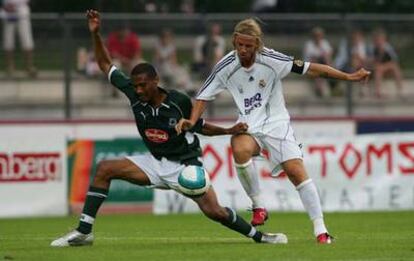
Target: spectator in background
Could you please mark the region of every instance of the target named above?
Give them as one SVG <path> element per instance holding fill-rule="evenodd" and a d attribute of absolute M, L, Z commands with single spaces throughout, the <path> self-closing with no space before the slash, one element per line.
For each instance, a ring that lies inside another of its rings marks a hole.
<path fill-rule="evenodd" d="M 196 38 L 195 43 L 193 57 L 194 61 L 193 70 L 200 73 L 203 78 L 208 75 L 213 67 L 223 56 L 226 50 L 226 46 L 225 41 L 221 33 L 221 25 L 217 23 L 214 23 L 209 26 L 208 33 L 205 35 L 200 36 Z"/>
<path fill-rule="evenodd" d="M 89 77 L 96 77 L 101 75 L 101 71 L 96 62 L 93 51 L 88 50 L 86 47 L 79 47 L 77 51 L 77 71 L 82 74 Z"/>
<path fill-rule="evenodd" d="M 25 64 L 26 70 L 29 76 L 34 77 L 36 76 L 37 72 L 33 62 L 33 57 L 34 43 L 32 33 L 30 13 L 29 0 L 2 0 L 3 26 L 3 46 L 5 51 L 6 69 L 8 75 L 13 75 L 15 68 L 14 54 L 16 29 L 17 29 L 21 46 L 24 53 Z"/>
<path fill-rule="evenodd" d="M 351 64 L 352 71 L 354 71 L 364 67 L 368 67 L 368 62 L 367 47 L 363 33 L 360 30 L 356 30 L 352 32 L 351 37 L 351 46 L 350 50 Z"/>
<path fill-rule="evenodd" d="M 167 29 L 161 30 L 161 32 L 155 46 L 154 64 L 157 69 L 161 79 L 166 85 L 171 85 L 174 74 L 175 67 L 177 66 L 177 62 L 176 47 L 174 41 L 172 32 Z"/>
<path fill-rule="evenodd" d="M 394 49 L 388 41 L 387 36 L 384 30 L 379 29 L 374 32 L 373 47 L 374 72 L 376 96 L 380 99 L 382 97 L 381 90 L 381 86 L 384 76 L 388 74 L 392 75 L 394 77 L 397 88 L 398 96 L 402 98 L 402 75 L 401 70 L 399 64 L 398 57 Z"/>
<path fill-rule="evenodd" d="M 107 38 L 107 44 L 109 53 L 114 62 L 118 68 L 121 68 L 126 71 L 130 72 L 134 65 L 142 61 L 141 52 L 141 47 L 140 40 L 136 33 L 133 32 L 126 26 L 118 30 L 110 33 Z"/>
<path fill-rule="evenodd" d="M 155 46 L 154 64 L 158 71 L 162 82 L 167 86 L 171 86 L 176 89 L 180 89 L 192 95 L 194 91 L 194 87 L 192 83 L 191 78 L 187 70 L 178 64 L 177 60 L 176 47 L 174 40 L 173 32 L 169 29 L 165 29 L 161 31 L 161 32 Z"/>
<path fill-rule="evenodd" d="M 319 27 L 312 28 L 312 38 L 305 43 L 303 54 L 304 60 L 309 62 L 330 65 L 332 61 L 332 48 L 329 42 L 325 38 L 323 29 Z M 325 84 L 326 86 L 326 80 L 322 78 L 318 77 L 313 80 L 315 86 L 314 88 L 316 96 L 321 97 L 325 95 L 326 91 Z"/>
<path fill-rule="evenodd" d="M 347 72 L 357 70 L 365 67 L 369 67 L 369 63 L 368 50 L 364 35 L 362 31 L 357 29 L 352 31 L 350 36 L 347 38 L 344 37 L 341 41 L 338 48 L 338 52 L 335 61 L 335 67 Z M 360 96 L 364 96 L 364 90 L 361 85 L 361 88 L 359 88 Z"/>
<path fill-rule="evenodd" d="M 131 71 L 135 64 L 142 62 L 141 51 L 141 47 L 140 40 L 136 33 L 131 31 L 128 26 L 124 26 L 118 30 L 110 33 L 107 38 L 107 45 L 109 53 L 115 65 L 125 71 Z M 116 89 L 112 89 L 112 96 L 117 97 L 119 93 Z"/>
<path fill-rule="evenodd" d="M 181 0 L 180 11 L 187 14 L 193 14 L 195 11 L 194 4 L 194 0 L 183 0 L 182 2 Z"/>

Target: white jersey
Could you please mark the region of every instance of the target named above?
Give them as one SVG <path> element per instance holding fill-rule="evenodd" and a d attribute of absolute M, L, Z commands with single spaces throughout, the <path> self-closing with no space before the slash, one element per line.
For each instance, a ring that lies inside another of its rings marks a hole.
<path fill-rule="evenodd" d="M 289 121 L 290 117 L 285 105 L 281 81 L 292 69 L 293 63 L 293 57 L 287 56 L 272 49 L 264 48 L 261 52 L 256 54 L 256 59 L 254 64 L 249 68 L 242 67 L 236 51 L 232 51 L 225 56 L 215 67 L 200 90 L 196 98 L 198 100 L 213 100 L 217 94 L 226 89 L 230 92 L 239 110 L 239 122 L 243 122 L 247 123 L 249 127 L 248 132 L 255 135 L 266 134 L 277 138 L 282 137 L 286 134 L 276 130 L 282 125 L 286 125 Z M 308 70 L 309 63 L 304 64 L 303 75 Z"/>

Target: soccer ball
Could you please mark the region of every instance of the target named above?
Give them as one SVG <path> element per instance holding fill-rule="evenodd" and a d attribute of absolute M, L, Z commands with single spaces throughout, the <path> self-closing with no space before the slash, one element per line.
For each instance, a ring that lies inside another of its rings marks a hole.
<path fill-rule="evenodd" d="M 208 173 L 203 169 L 205 168 L 198 166 L 194 165 L 190 165 L 185 167 L 178 177 L 178 185 L 179 189 L 184 195 L 192 197 L 193 196 L 199 196 L 203 194 L 207 191 L 210 186 L 210 181 Z"/>

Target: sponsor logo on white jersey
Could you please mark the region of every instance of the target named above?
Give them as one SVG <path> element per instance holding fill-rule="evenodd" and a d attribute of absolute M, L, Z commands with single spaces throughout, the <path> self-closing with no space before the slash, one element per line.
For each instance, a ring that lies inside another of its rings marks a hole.
<path fill-rule="evenodd" d="M 262 106 L 262 98 L 260 93 L 256 93 L 255 95 L 249 98 L 245 98 L 244 100 L 245 112 L 246 115 L 250 114 L 253 109 L 257 108 Z"/>

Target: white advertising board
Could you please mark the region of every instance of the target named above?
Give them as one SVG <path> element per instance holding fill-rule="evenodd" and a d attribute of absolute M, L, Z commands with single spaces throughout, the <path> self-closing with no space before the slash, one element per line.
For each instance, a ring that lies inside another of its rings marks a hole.
<path fill-rule="evenodd" d="M 414 209 L 414 133 L 409 134 L 382 134 L 335 138 L 319 138 L 307 143 L 303 148 L 305 164 L 309 175 L 316 183 L 320 193 L 323 209 L 327 211 L 359 211 L 382 210 L 399 210 Z M 235 171 L 229 146 L 224 144 L 229 144 L 229 137 L 216 137 L 202 139 L 205 168 L 209 171 L 220 202 L 224 206 L 229 206 L 235 209 L 244 210 L 250 207 L 250 202 L 240 184 Z M 263 163 L 259 168 L 260 181 L 267 208 L 271 210 L 284 211 L 303 211 L 303 207 L 295 189 L 284 175 L 276 179 L 269 176 L 268 167 Z M 189 212 L 198 211 L 196 205 L 191 201 L 171 191 L 155 191 L 154 208 L 154 213 Z"/>
<path fill-rule="evenodd" d="M 66 166 L 67 162 L 66 141 L 74 139 L 111 139 L 123 137 L 139 137 L 136 127 L 134 122 L 104 122 L 52 123 L 13 123 L 0 125 L 0 217 L 58 215 L 66 215 L 68 210 L 67 189 L 67 175 Z M 232 166 L 231 153 L 228 146 L 230 137 L 217 137 L 215 138 L 202 138 L 205 145 L 205 161 L 209 171 L 217 176 L 215 183 L 229 185 L 223 187 L 228 195 L 231 206 L 247 206 L 248 199 L 242 191 Z M 323 137 L 340 137 L 351 136 L 354 131 L 354 121 L 344 121 L 334 124 L 324 121 L 302 121 L 293 123 L 298 139 L 306 144 L 308 140 Z M 224 126 L 229 126 L 235 123 L 230 121 L 215 123 Z M 292 186 L 281 182 L 272 182 L 279 186 Z"/>
<path fill-rule="evenodd" d="M 34 216 L 55 215 L 66 215 L 68 211 L 67 190 L 66 160 L 66 149 L 65 128 L 56 126 L 40 127 L 19 127 L 21 128 L 1 126 L 0 131 L 0 217 Z"/>

